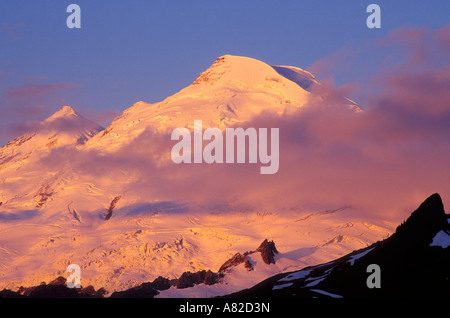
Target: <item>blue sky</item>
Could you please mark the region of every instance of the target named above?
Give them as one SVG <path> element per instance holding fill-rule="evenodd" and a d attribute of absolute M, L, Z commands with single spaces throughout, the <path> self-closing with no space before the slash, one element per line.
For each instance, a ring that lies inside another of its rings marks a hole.
<path fill-rule="evenodd" d="M 326 59 L 343 50 L 361 50 L 351 70 L 341 66 L 328 70 L 334 74 L 316 73 L 319 79 L 333 76 L 337 86 L 359 79 L 374 71 L 378 60 L 383 58 L 383 52 L 364 49 L 396 28 L 402 27 L 439 29 L 449 24 L 450 1 L 363 1 L 359 0 L 337 1 L 158 1 L 42 0 L 1 0 L 0 5 L 0 109 L 3 124 L 23 121 L 44 119 L 64 104 L 72 106 L 87 117 L 91 116 L 101 124 L 106 125 L 118 114 L 138 101 L 157 102 L 187 86 L 219 56 L 226 54 L 249 56 L 271 64 L 292 65 L 308 69 L 319 60 Z M 375 2 L 381 6 L 382 29 L 368 29 L 366 25 L 366 6 Z M 81 29 L 67 29 L 66 24 L 66 8 L 71 2 L 81 6 Z M 0 133 L 0 140 L 10 139 L 4 128 Z"/>

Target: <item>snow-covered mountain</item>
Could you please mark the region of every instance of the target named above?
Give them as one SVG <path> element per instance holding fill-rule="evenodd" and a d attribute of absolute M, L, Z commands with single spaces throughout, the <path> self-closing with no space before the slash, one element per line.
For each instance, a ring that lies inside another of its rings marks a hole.
<path fill-rule="evenodd" d="M 171 195 L 191 187 L 182 177 L 184 172 L 174 171 L 173 163 L 167 159 L 170 149 L 167 137 L 175 127 L 191 128 L 195 119 L 202 119 L 204 128 L 217 127 L 223 129 L 231 125 L 250 122 L 263 113 L 278 115 L 294 112 L 315 99 L 323 98 L 321 86 L 310 72 L 291 66 L 273 66 L 251 58 L 226 55 L 219 58 L 188 87 L 158 103 L 150 104 L 139 102 L 126 110 L 105 129 L 80 116 L 71 108 L 66 106 L 36 127 L 35 131 L 11 141 L 0 149 L 0 289 L 6 287 L 32 286 L 65 274 L 68 264 L 80 264 L 83 285 L 91 284 L 96 288 L 104 287 L 111 293 L 151 281 L 160 276 L 173 279 L 188 271 L 218 270 L 224 262 L 238 252 L 254 250 L 264 239 L 273 240 L 280 252 L 276 264 L 266 264 L 249 255 L 254 271 L 236 269 L 227 274 L 221 283 L 209 287 L 197 286 L 187 289 L 169 289 L 160 296 L 221 295 L 246 288 L 271 275 L 325 262 L 366 246 L 392 233 L 393 223 L 356 217 L 355 209 L 348 206 L 334 206 L 324 210 L 311 210 L 294 207 L 264 210 L 230 205 L 198 205 Z M 360 109 L 353 103 L 342 96 L 342 103 L 350 112 Z M 196 175 L 194 182 L 203 182 L 204 175 Z"/>
<path fill-rule="evenodd" d="M 95 135 L 104 128 L 93 122 L 86 119 L 78 114 L 69 106 L 63 106 L 61 109 L 43 121 L 35 125 L 25 134 L 11 141 L 4 146 L 0 148 L 0 171 L 7 169 L 15 169 L 24 166 L 33 159 L 36 160 L 40 156 L 46 155 L 52 149 L 63 146 L 78 146 L 82 145 L 90 138 Z"/>
<path fill-rule="evenodd" d="M 63 106 L 61 109 L 48 118 L 30 128 L 29 132 L 11 141 L 4 146 L 0 148 L 0 181 L 1 185 L 0 200 L 3 209 L 14 210 L 28 209 L 33 206 L 38 207 L 44 204 L 53 191 L 51 184 L 61 181 L 63 172 L 47 168 L 40 163 L 48 157 L 51 152 L 69 148 L 76 149 L 83 146 L 88 139 L 104 129 L 101 126 L 79 115 L 69 106 Z M 6 220 L 9 216 L 3 216 Z"/>

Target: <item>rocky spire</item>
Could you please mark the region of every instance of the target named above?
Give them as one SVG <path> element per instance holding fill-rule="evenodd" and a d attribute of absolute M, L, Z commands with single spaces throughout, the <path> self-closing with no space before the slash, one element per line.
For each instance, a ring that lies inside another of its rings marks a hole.
<path fill-rule="evenodd" d="M 410 244 L 414 244 L 418 243 L 423 244 L 430 244 L 436 233 L 441 230 L 448 230 L 449 226 L 440 195 L 436 193 L 429 197 L 409 216 L 407 220 L 397 227 L 396 231 L 392 238 Z"/>

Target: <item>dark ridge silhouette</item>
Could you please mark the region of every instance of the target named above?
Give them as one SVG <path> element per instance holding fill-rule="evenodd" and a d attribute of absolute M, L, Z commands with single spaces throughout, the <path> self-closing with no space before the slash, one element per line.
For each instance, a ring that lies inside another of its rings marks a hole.
<path fill-rule="evenodd" d="M 450 299 L 450 247 L 430 245 L 438 232 L 442 231 L 450 235 L 449 215 L 445 214 L 441 198 L 438 194 L 434 194 L 429 197 L 402 223 L 390 237 L 328 263 L 307 267 L 299 271 L 275 275 L 250 288 L 225 296 L 240 298 L 244 297 L 303 298 L 444 298 Z M 368 267 L 371 263 L 380 267 L 380 276 L 381 288 L 368 288 L 367 281 L 369 276 Z"/>
<path fill-rule="evenodd" d="M 66 278 L 61 276 L 47 284 L 42 282 L 40 286 L 26 287 L 20 287 L 18 291 L 13 291 L 5 289 L 0 292 L 0 298 L 22 298 L 26 297 L 31 298 L 103 298 L 107 292 L 103 287 L 97 290 L 92 286 L 90 285 L 84 288 L 68 288 L 66 284 Z"/>

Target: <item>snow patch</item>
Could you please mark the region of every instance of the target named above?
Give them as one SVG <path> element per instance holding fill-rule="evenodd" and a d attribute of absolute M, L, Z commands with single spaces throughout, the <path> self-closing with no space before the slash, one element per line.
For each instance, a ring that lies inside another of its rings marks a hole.
<path fill-rule="evenodd" d="M 293 285 L 293 283 L 288 283 L 284 284 L 278 285 L 273 286 L 272 290 L 276 290 L 285 288 Z"/>
<path fill-rule="evenodd" d="M 342 298 L 342 296 L 340 295 L 335 294 L 321 290 L 317 289 L 312 289 L 310 290 L 321 294 L 324 295 L 334 298 Z"/>
<path fill-rule="evenodd" d="M 375 248 L 371 248 L 367 250 L 359 253 L 355 255 L 351 256 L 350 260 L 347 261 L 347 263 L 351 263 L 349 264 L 353 266 L 355 261 L 356 260 L 362 257 L 372 251 Z"/>
<path fill-rule="evenodd" d="M 311 272 L 311 270 L 302 270 L 288 275 L 278 280 L 279 282 L 284 281 L 289 281 L 293 280 L 302 279 L 308 276 Z"/>
<path fill-rule="evenodd" d="M 305 285 L 305 287 L 310 287 L 318 285 L 321 282 L 327 278 L 328 274 L 317 277 L 307 279 L 307 281 L 311 280 L 312 281 Z"/>
<path fill-rule="evenodd" d="M 318 83 L 312 74 L 306 71 L 296 67 L 288 66 L 273 66 L 272 64 L 272 68 L 279 74 L 295 83 L 305 90 L 310 91 L 313 85 Z"/>
<path fill-rule="evenodd" d="M 446 248 L 450 246 L 450 235 L 446 232 L 443 230 L 442 230 L 438 232 L 433 239 L 432 244 L 431 242 L 430 246 L 439 246 L 443 248 Z"/>

